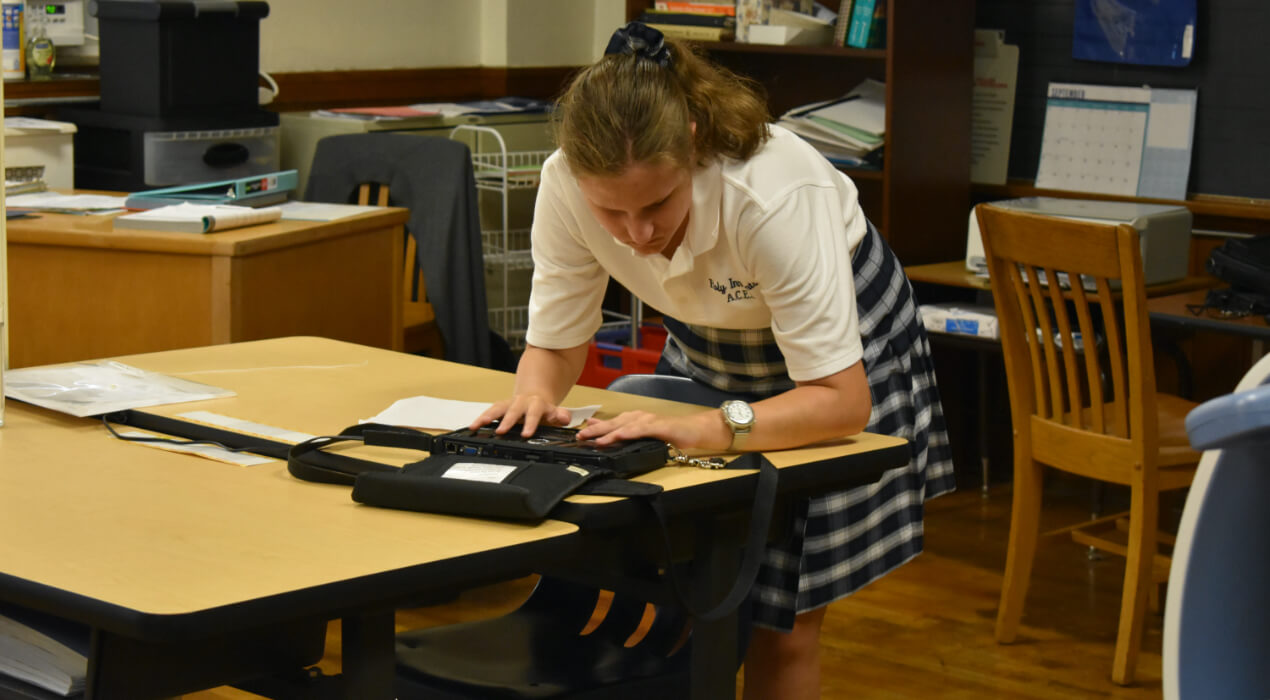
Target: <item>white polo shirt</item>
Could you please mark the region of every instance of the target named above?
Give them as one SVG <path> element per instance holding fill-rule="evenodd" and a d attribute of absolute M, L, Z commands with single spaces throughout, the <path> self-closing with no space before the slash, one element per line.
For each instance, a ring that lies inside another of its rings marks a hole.
<path fill-rule="evenodd" d="M 801 138 L 774 124 L 771 137 L 748 161 L 719 160 L 694 172 L 687 235 L 670 260 L 659 254 L 640 255 L 611 236 L 593 217 L 562 153 L 557 151 L 544 164 L 531 233 L 534 265 L 526 342 L 544 348 L 569 348 L 590 341 L 602 322 L 601 305 L 610 275 L 643 302 L 687 324 L 730 329 L 772 329 L 792 380 L 816 380 L 845 369 L 863 358 L 850 257 L 868 229 L 854 184 Z"/>

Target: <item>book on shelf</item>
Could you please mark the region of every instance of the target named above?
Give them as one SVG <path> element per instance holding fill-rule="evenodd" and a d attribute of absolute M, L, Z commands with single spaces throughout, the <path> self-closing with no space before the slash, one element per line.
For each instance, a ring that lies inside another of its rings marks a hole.
<path fill-rule="evenodd" d="M 654 9 L 661 11 L 682 12 L 736 16 L 736 0 L 725 0 L 717 2 L 711 2 L 707 0 L 684 1 L 662 0 L 655 0 Z"/>
<path fill-rule="evenodd" d="M 651 9 L 643 12 L 639 21 L 650 25 L 669 24 L 693 26 L 735 28 L 735 17 L 730 15 L 687 12 L 666 11 Z"/>
<path fill-rule="evenodd" d="M 684 40 L 695 41 L 731 41 L 735 36 L 735 30 L 731 27 L 701 26 L 678 24 L 646 23 L 650 27 L 660 31 L 667 37 Z"/>
<path fill-rule="evenodd" d="M 355 107 L 347 108 L 332 108 L 322 111 L 330 115 L 362 119 L 370 121 L 385 120 L 395 120 L 413 118 L 438 117 L 442 116 L 440 111 L 417 107 L 413 105 L 398 105 L 392 106 Z"/>
<path fill-rule="evenodd" d="M 836 20 L 832 42 L 834 46 L 841 47 L 845 46 L 846 37 L 851 21 L 854 0 L 841 0 Z"/>
<path fill-rule="evenodd" d="M 275 206 L 255 208 L 229 205 L 203 205 L 184 202 L 182 203 L 119 216 L 114 219 L 114 229 L 134 229 L 172 231 L 195 233 L 207 233 L 277 221 L 282 215 L 282 208 Z"/>
<path fill-rule="evenodd" d="M 87 656 L 91 632 L 87 626 L 44 613 L 5 603 L 0 605 L 0 674 L 10 677 L 60 696 L 67 696 L 84 691 L 87 672 Z"/>
<path fill-rule="evenodd" d="M 887 0 L 854 0 L 852 11 L 852 17 L 846 38 L 846 45 L 855 48 L 881 48 L 885 45 Z"/>
<path fill-rule="evenodd" d="M 856 168 L 875 168 L 881 166 L 885 136 L 885 84 L 871 79 L 866 79 L 845 96 L 831 100 L 813 103 L 794 108 L 781 117 L 777 122 L 805 140 L 835 165 Z"/>
<path fill-rule="evenodd" d="M 780 122 L 806 139 L 810 137 L 837 144 L 841 148 L 858 151 L 862 156 L 882 146 L 885 140 L 886 112 L 885 83 L 867 78 L 844 96 L 836 99 L 796 107 L 781 117 Z"/>

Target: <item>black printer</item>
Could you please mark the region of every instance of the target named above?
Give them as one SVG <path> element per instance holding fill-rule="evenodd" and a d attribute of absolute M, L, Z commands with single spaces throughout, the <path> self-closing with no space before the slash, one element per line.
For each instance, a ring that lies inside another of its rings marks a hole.
<path fill-rule="evenodd" d="M 238 178 L 279 170 L 279 116 L 258 105 L 259 22 L 268 15 L 268 3 L 256 0 L 92 0 L 88 11 L 97 17 L 100 42 L 100 103 L 94 106 L 60 109 L 60 118 L 77 124 L 74 146 L 75 187 L 126 191 Z"/>

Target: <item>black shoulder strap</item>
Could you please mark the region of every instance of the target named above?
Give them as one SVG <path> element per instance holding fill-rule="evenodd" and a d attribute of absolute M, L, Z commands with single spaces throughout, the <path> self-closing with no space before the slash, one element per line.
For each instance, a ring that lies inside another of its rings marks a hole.
<path fill-rule="evenodd" d="M 341 442 L 351 441 L 373 446 L 399 447 L 430 452 L 434 436 L 424 432 L 408 428 L 371 423 L 365 423 L 344 429 L 339 435 L 315 437 L 295 445 L 288 451 L 287 464 L 289 473 L 300 479 L 317 482 L 353 485 L 358 474 L 376 471 L 399 471 L 399 467 L 328 452 L 322 448 Z"/>
<path fill-rule="evenodd" d="M 366 445 L 398 447 L 430 452 L 434 436 L 414 429 L 369 423 L 348 427 L 337 436 L 319 436 L 295 445 L 289 450 L 287 460 L 288 471 L 297 478 L 318 482 L 353 485 L 359 474 L 370 472 L 399 472 L 399 467 L 328 452 L 322 448 L 345 441 L 361 442 Z M 773 464 L 759 453 L 746 453 L 729 463 L 725 469 L 759 469 L 749 531 L 741 565 L 733 587 L 720 602 L 706 610 L 699 610 L 690 603 L 674 567 L 667 567 L 673 590 L 683 609 L 698 619 L 709 621 L 720 619 L 735 610 L 748 596 L 756 578 L 765 553 L 774 507 L 779 475 Z M 605 478 L 586 483 L 574 492 L 579 493 L 637 498 L 649 506 L 658 523 L 669 562 L 672 551 L 665 512 L 660 497 L 663 491 L 660 485 L 619 478 Z"/>
<path fill-rule="evenodd" d="M 670 579 L 674 593 L 683 609 L 696 618 L 706 621 L 717 620 L 731 613 L 749 596 L 766 552 L 767 538 L 771 525 L 779 476 L 779 472 L 772 463 L 759 453 L 746 453 L 726 465 L 727 469 L 759 469 L 759 474 L 744 555 L 733 587 L 720 602 L 705 610 L 699 610 L 690 603 L 683 584 L 679 579 L 673 566 L 667 566 L 667 575 Z M 622 479 L 613 478 L 594 481 L 578 489 L 577 493 L 631 497 L 637 497 L 651 509 L 659 525 L 667 558 L 670 562 L 672 550 L 667 524 L 667 519 L 660 496 L 663 490 L 659 485 Z"/>

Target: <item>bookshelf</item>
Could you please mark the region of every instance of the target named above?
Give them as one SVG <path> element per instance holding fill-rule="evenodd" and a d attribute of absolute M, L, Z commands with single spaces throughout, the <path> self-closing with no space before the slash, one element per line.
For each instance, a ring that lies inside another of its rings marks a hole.
<path fill-rule="evenodd" d="M 966 222 L 970 205 L 969 165 L 974 7 L 970 1 L 888 0 L 887 47 L 880 49 L 759 45 L 729 42 L 700 42 L 713 60 L 757 81 L 766 90 L 773 117 L 796 106 L 841 95 L 868 77 L 887 84 L 887 131 L 883 166 L 878 170 L 843 169 L 859 187 L 863 209 L 906 265 L 944 261 L 964 257 Z M 627 0 L 627 17 L 635 20 L 652 2 Z"/>

